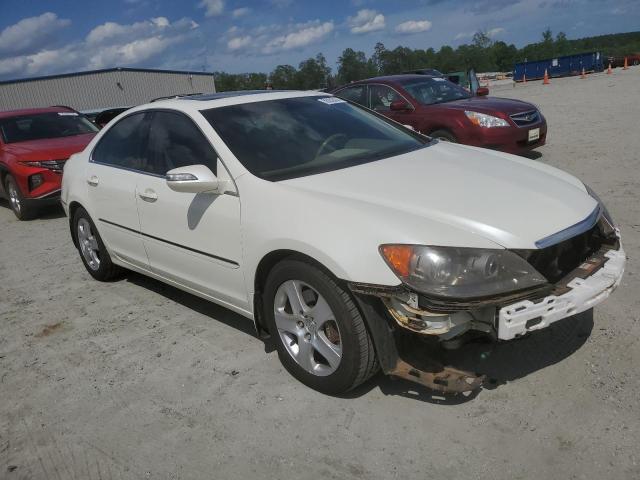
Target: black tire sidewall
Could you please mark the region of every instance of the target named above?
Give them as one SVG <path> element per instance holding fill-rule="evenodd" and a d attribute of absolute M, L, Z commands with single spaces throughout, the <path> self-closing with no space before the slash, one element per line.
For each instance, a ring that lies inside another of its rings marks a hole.
<path fill-rule="evenodd" d="M 303 261 L 293 260 L 285 260 L 274 267 L 267 278 L 264 294 L 264 313 L 267 325 L 283 366 L 296 378 L 306 385 L 323 393 L 334 394 L 345 392 L 353 386 L 358 374 L 359 362 L 361 357 L 360 346 L 355 332 L 351 314 L 342 297 L 343 291 L 323 272 L 316 267 Z M 279 286 L 289 280 L 299 280 L 311 286 L 318 291 L 328 303 L 332 310 L 341 335 L 342 353 L 341 362 L 336 371 L 327 376 L 316 376 L 308 372 L 298 365 L 284 346 L 276 327 L 273 310 L 275 295 Z"/>
<path fill-rule="evenodd" d="M 98 231 L 94 223 L 85 208 L 79 207 L 74 214 L 72 223 L 74 239 L 81 259 L 86 269 L 91 276 L 98 280 L 104 281 L 110 279 L 110 271 L 112 267 L 111 259 Z M 80 245 L 80 241 L 78 237 L 78 221 L 83 218 L 86 219 L 90 225 L 99 247 L 100 261 L 100 265 L 97 270 L 93 270 L 88 264 L 81 251 Z"/>
<path fill-rule="evenodd" d="M 430 134 L 431 137 L 438 138 L 438 140 L 447 139 L 443 141 L 447 141 L 451 143 L 458 143 L 458 141 L 456 137 L 450 132 L 446 130 L 436 130 Z"/>

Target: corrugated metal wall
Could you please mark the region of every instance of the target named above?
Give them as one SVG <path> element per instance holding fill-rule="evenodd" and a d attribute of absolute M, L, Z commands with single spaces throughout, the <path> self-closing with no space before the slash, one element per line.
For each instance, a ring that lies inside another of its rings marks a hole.
<path fill-rule="evenodd" d="M 39 79 L 10 83 L 0 84 L 0 110 L 38 107 L 54 105 L 66 105 L 79 110 L 88 110 L 113 107 L 138 105 L 159 97 L 177 94 L 215 92 L 215 87 L 213 74 L 199 74 L 119 70 Z"/>

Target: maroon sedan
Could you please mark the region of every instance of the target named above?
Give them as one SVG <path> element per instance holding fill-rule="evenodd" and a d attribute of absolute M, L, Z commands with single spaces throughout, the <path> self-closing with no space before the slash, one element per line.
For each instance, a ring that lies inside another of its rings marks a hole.
<path fill-rule="evenodd" d="M 342 98 L 358 103 L 405 125 L 409 125 L 421 133 L 444 140 L 519 154 L 544 145 L 547 131 L 546 121 L 536 106 L 523 101 L 485 96 L 488 91 L 481 88 L 478 93 L 482 96 L 472 96 L 468 91 L 441 77 L 410 74 L 404 74 L 367 79 L 336 89 L 333 93 Z"/>

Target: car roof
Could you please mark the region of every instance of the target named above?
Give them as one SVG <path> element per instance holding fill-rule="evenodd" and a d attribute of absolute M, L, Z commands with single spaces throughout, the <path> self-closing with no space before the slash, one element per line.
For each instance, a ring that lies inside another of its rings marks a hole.
<path fill-rule="evenodd" d="M 397 74 L 393 75 L 379 76 L 361 80 L 339 87 L 340 88 L 347 87 L 353 85 L 371 83 L 388 83 L 393 84 L 402 83 L 403 80 L 413 80 L 411 79 L 419 80 L 427 78 L 442 78 L 436 75 L 418 74 Z"/>
<path fill-rule="evenodd" d="M 288 91 L 266 90 L 252 90 L 246 91 L 222 92 L 166 99 L 157 101 L 136 107 L 135 110 L 142 110 L 158 108 L 169 108 L 179 110 L 202 110 L 240 104 L 251 103 L 290 98 L 298 98 L 314 96 L 331 96 L 331 94 L 315 91 Z"/>
<path fill-rule="evenodd" d="M 48 113 L 63 112 L 67 112 L 73 110 L 67 107 L 56 106 L 54 107 L 34 108 L 3 111 L 0 111 L 0 118 L 8 118 L 33 114 Z"/>

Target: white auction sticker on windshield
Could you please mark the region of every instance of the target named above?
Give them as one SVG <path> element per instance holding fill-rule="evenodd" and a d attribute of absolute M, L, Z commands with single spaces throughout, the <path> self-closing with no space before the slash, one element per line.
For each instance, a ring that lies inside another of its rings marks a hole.
<path fill-rule="evenodd" d="M 78 114 L 74 112 L 58 112 L 58 115 L 61 116 L 77 116 Z"/>
<path fill-rule="evenodd" d="M 346 103 L 346 101 L 336 97 L 324 97 L 317 100 L 319 101 L 329 105 L 341 103 Z"/>

